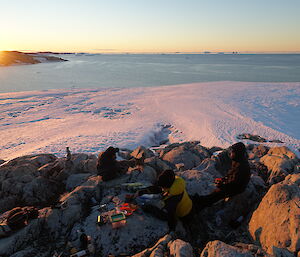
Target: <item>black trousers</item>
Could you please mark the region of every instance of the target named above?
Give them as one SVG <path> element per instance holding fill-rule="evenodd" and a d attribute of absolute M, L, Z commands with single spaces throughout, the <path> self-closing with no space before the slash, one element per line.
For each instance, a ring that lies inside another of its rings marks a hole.
<path fill-rule="evenodd" d="M 197 194 L 192 197 L 193 203 L 195 205 L 195 209 L 198 211 L 200 211 L 204 208 L 212 205 L 220 200 L 225 199 L 225 198 L 234 196 L 241 193 L 246 189 L 244 188 L 228 188 L 224 187 L 226 188 L 216 188 L 211 194 L 203 196 L 200 196 Z"/>

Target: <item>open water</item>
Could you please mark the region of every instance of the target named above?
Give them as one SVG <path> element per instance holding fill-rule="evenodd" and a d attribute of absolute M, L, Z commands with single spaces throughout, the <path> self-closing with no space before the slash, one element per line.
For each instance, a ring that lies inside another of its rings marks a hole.
<path fill-rule="evenodd" d="M 151 54 L 128 54 L 112 55 L 73 54 L 59 56 L 70 61 L 66 62 L 46 63 L 31 65 L 25 65 L 5 67 L 0 67 L 0 92 L 6 92 L 68 88 L 97 88 L 102 87 L 106 88 L 117 87 L 142 87 L 183 84 L 198 82 L 219 81 L 238 81 L 261 82 L 300 82 L 300 54 Z"/>

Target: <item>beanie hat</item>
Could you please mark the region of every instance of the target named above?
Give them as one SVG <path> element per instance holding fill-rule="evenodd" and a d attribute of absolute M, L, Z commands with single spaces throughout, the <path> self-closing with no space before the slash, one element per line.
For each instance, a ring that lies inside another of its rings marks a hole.
<path fill-rule="evenodd" d="M 158 180 L 156 184 L 158 186 L 166 188 L 170 188 L 172 185 L 175 179 L 175 174 L 173 170 L 165 170 L 158 178 Z"/>

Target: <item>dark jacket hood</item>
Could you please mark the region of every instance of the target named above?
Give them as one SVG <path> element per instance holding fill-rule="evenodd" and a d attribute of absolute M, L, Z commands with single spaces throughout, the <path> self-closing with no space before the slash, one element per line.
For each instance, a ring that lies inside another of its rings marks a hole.
<path fill-rule="evenodd" d="M 233 144 L 230 148 L 233 153 L 234 151 L 235 156 L 234 156 L 233 160 L 237 162 L 247 161 L 248 160 L 248 156 L 247 151 L 245 145 L 241 142 L 237 142 L 239 143 Z"/>

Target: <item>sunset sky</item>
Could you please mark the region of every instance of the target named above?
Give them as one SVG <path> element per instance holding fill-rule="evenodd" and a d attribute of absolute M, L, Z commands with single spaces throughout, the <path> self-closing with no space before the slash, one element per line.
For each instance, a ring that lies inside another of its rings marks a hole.
<path fill-rule="evenodd" d="M 196 52 L 210 51 L 295 52 L 300 52 L 300 0 L 294 0 L 50 0 L 0 0 L 0 50 L 47 51 L 100 52 Z"/>

